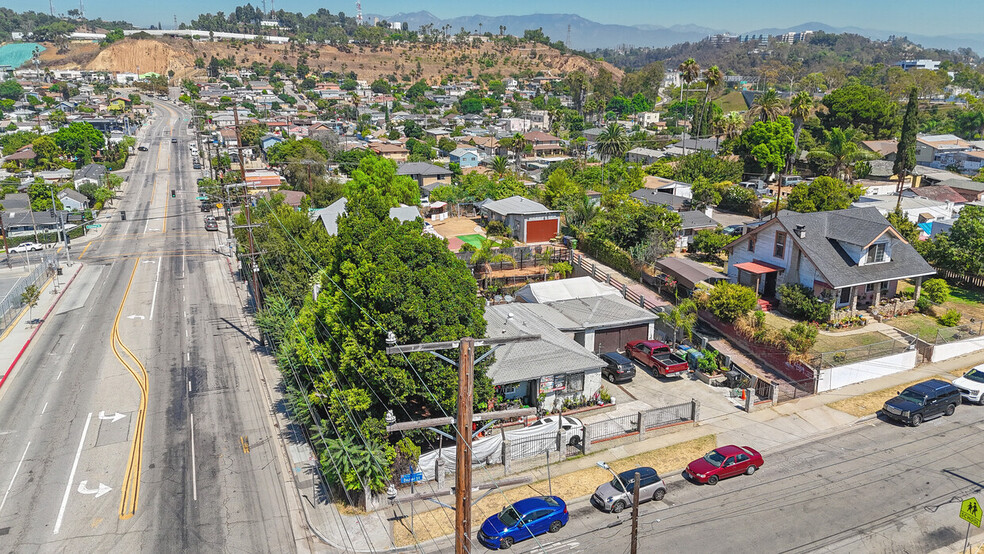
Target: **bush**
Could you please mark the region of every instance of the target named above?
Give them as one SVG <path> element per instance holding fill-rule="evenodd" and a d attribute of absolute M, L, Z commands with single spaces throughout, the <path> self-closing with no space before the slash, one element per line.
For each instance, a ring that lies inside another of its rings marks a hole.
<path fill-rule="evenodd" d="M 461 247 L 460 246 L 459 252 L 473 252 L 478 251 L 476 247 L 470 243 L 465 242 Z"/>
<path fill-rule="evenodd" d="M 817 327 L 801 322 L 783 332 L 784 338 L 790 351 L 799 354 L 804 354 L 810 350 L 815 344 L 818 333 Z"/>
<path fill-rule="evenodd" d="M 641 273 L 633 264 L 632 258 L 628 253 L 613 242 L 597 235 L 591 234 L 585 237 L 579 244 L 580 249 L 603 264 L 634 279 L 640 279 Z"/>
<path fill-rule="evenodd" d="M 915 309 L 921 313 L 929 313 L 932 307 L 932 303 L 927 296 L 921 295 L 919 299 L 915 303 Z"/>
<path fill-rule="evenodd" d="M 952 289 L 944 279 L 936 278 L 925 281 L 924 285 L 923 283 L 921 299 L 924 296 L 928 297 L 930 301 L 936 304 L 941 304 L 947 301 Z"/>
<path fill-rule="evenodd" d="M 738 284 L 725 282 L 720 282 L 711 289 L 708 301 L 708 309 L 721 320 L 728 322 L 733 322 L 753 309 L 756 304 L 757 296 L 754 290 Z"/>
<path fill-rule="evenodd" d="M 497 220 L 490 220 L 486 226 L 486 231 L 488 235 L 493 236 L 507 236 L 511 235 L 511 229 L 502 222 Z"/>
<path fill-rule="evenodd" d="M 953 327 L 958 325 L 961 319 L 961 314 L 957 310 L 953 309 L 949 309 L 942 315 L 937 318 L 937 322 L 941 325 L 947 327 Z"/>
<path fill-rule="evenodd" d="M 829 320 L 832 307 L 832 303 L 824 301 L 814 296 L 812 290 L 800 284 L 782 284 L 777 290 L 780 300 L 780 311 L 788 316 L 807 321 L 821 323 Z"/>
<path fill-rule="evenodd" d="M 716 352 L 708 349 L 703 349 L 699 351 L 700 355 L 697 359 L 697 369 L 702 372 L 708 374 L 712 374 L 720 369 Z"/>

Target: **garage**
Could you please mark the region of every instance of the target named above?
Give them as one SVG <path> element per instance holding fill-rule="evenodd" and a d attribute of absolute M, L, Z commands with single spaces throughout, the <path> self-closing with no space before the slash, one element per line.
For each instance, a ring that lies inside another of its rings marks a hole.
<path fill-rule="evenodd" d="M 649 338 L 648 333 L 649 328 L 648 324 L 643 324 L 610 329 L 599 330 L 595 332 L 594 351 L 598 353 L 617 351 L 622 351 L 626 343 L 635 340 L 646 340 Z"/>
<path fill-rule="evenodd" d="M 526 224 L 525 242 L 529 243 L 540 242 L 546 242 L 554 238 L 559 232 L 559 219 L 551 218 L 550 219 L 527 221 Z"/>

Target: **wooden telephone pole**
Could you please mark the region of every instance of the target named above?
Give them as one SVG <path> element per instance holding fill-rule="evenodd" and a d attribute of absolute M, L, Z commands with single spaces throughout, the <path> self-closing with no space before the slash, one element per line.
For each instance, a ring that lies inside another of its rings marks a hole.
<path fill-rule="evenodd" d="M 456 453 L 455 464 L 456 472 L 455 499 L 455 554 L 467 554 L 471 552 L 472 460 L 472 422 L 521 415 L 517 410 L 473 414 L 473 403 L 474 365 L 482 361 L 500 345 L 538 340 L 539 334 L 497 339 L 476 339 L 468 337 L 455 341 L 401 345 L 396 345 L 396 337 L 391 333 L 387 340 L 386 354 L 403 354 L 417 352 L 429 352 L 450 363 L 455 362 L 435 352 L 459 348 L 458 373 L 459 377 L 458 412 L 456 419 Z M 452 423 L 451 418 L 436 418 L 432 419 L 397 423 L 386 426 L 388 432 L 445 425 Z M 475 360 L 474 349 L 483 346 L 493 346 L 490 351 Z M 536 410 L 528 409 L 521 412 L 531 414 Z"/>
<path fill-rule="evenodd" d="M 244 183 L 242 206 L 245 215 L 248 241 L 249 255 L 249 269 L 254 297 L 256 311 L 259 312 L 262 308 L 262 296 L 260 288 L 259 273 L 259 269 L 256 259 L 258 255 L 255 248 L 249 204 L 247 192 L 247 185 L 239 123 L 238 112 L 238 102 L 233 104 L 238 156 L 242 182 Z"/>
<path fill-rule="evenodd" d="M 632 513 L 631 511 L 632 521 L 631 537 L 630 550 L 630 554 L 637 554 L 638 540 L 638 523 L 641 481 L 640 473 L 637 470 L 634 475 L 633 500 Z"/>

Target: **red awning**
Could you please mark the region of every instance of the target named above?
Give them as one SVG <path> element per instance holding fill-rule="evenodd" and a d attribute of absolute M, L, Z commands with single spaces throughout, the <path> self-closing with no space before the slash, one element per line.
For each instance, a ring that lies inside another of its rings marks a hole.
<path fill-rule="evenodd" d="M 744 263 L 737 264 L 733 267 L 757 275 L 781 271 L 783 268 L 771 265 L 764 262 L 746 262 Z"/>

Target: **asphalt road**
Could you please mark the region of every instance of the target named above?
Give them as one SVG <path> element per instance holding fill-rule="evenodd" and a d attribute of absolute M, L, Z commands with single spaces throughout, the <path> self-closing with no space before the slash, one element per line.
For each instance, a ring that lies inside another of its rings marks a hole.
<path fill-rule="evenodd" d="M 964 405 L 951 418 L 940 418 L 909 429 L 878 419 L 782 452 L 763 452 L 766 464 L 752 476 L 738 476 L 713 486 L 692 484 L 678 475 L 664 475 L 669 487 L 665 500 L 640 505 L 639 552 L 711 552 L 715 551 L 758 552 L 928 552 L 963 540 L 968 524 L 958 517 L 960 501 L 974 495 L 983 501 L 984 473 L 984 407 Z M 515 552 L 601 552 L 617 554 L 629 552 L 631 528 L 630 509 L 617 515 L 600 512 L 588 504 L 572 506 L 570 523 L 555 535 L 548 534 L 514 545 Z"/>
<path fill-rule="evenodd" d="M 188 111 L 157 102 L 156 117 L 139 141 L 151 148 L 138 154 L 118 209 L 126 210 L 126 222 L 117 213 L 91 245 L 73 244 L 72 259 L 85 264 L 0 393 L 0 551 L 101 552 L 105 551 L 280 552 L 296 550 L 283 483 L 287 481 L 276 458 L 277 440 L 267 417 L 271 410 L 250 356 L 256 340 L 245 331 L 242 303 L 231 280 L 229 259 L 222 253 L 225 232 L 205 232 L 189 150 Z"/>

